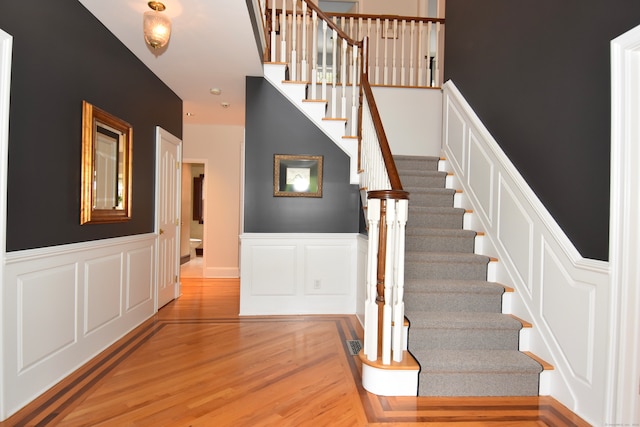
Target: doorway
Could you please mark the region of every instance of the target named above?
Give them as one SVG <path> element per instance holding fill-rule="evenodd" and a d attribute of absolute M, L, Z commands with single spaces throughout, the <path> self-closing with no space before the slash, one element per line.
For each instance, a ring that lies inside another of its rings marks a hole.
<path fill-rule="evenodd" d="M 203 277 L 203 273 L 205 253 L 204 229 L 205 221 L 205 208 L 204 197 L 206 185 L 205 163 L 195 160 L 191 162 L 184 162 L 182 170 L 182 187 L 181 220 L 180 269 L 181 277 Z"/>

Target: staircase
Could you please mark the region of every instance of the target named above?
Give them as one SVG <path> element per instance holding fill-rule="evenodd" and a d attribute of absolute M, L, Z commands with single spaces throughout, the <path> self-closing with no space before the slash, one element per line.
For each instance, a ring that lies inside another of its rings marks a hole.
<path fill-rule="evenodd" d="M 464 209 L 454 207 L 455 190 L 445 188 L 446 172 L 438 171 L 439 158 L 433 157 L 394 156 L 395 162 L 405 190 L 410 192 L 409 214 L 406 229 L 405 264 L 405 315 L 410 322 L 408 348 L 421 365 L 418 396 L 515 396 L 538 395 L 541 365 L 529 356 L 519 351 L 519 335 L 524 323 L 509 315 L 502 313 L 502 298 L 506 288 L 499 284 L 487 281 L 489 265 L 496 261 L 474 253 L 476 232 L 463 229 Z"/>

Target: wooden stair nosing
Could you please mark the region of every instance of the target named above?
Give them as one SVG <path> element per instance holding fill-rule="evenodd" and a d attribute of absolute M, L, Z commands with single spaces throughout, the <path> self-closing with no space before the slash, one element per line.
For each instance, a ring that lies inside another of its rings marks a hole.
<path fill-rule="evenodd" d="M 377 360 L 373 361 L 369 360 L 364 354 L 363 348 L 358 354 L 358 358 L 359 357 L 362 363 L 377 369 L 394 370 L 419 370 L 420 366 L 414 357 L 407 350 L 403 351 L 403 359 L 401 362 L 397 362 L 392 359 L 390 364 L 388 365 L 382 363 L 382 358 L 378 356 Z"/>

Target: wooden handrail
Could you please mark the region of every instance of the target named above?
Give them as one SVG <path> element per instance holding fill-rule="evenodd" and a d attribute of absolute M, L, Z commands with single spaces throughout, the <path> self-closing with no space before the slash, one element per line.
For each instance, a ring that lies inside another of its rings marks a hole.
<path fill-rule="evenodd" d="M 379 112 L 377 108 L 371 87 L 365 73 L 362 73 L 361 88 L 366 95 L 369 103 L 369 107 L 371 111 L 372 119 L 375 130 L 378 136 L 380 147 L 387 171 L 392 191 L 393 190 L 403 190 L 401 182 L 389 145 L 384 128 L 381 121 Z"/>
<path fill-rule="evenodd" d="M 409 21 L 422 22 L 445 23 L 445 18 L 421 17 L 411 16 L 389 15 L 356 14 L 348 13 L 335 13 L 327 13 L 325 14 L 331 17 L 340 17 L 359 19 L 373 19 L 371 20 L 380 19 L 381 21 L 388 20 Z"/>
<path fill-rule="evenodd" d="M 336 31 L 339 36 L 347 41 L 350 45 L 355 46 L 362 47 L 362 42 L 354 40 L 341 29 L 334 24 L 328 15 L 323 12 L 318 6 L 311 2 L 307 2 L 307 8 L 314 10 L 317 14 L 317 16 L 326 21 L 328 25 L 331 29 Z M 267 2 L 266 10 L 269 15 L 270 12 L 269 3 Z M 296 11 L 297 15 L 302 15 L 302 11 Z M 293 12 L 290 10 L 285 10 L 285 11 L 288 14 Z M 277 9 L 278 13 L 282 10 Z M 306 13 L 310 15 L 310 11 Z"/>

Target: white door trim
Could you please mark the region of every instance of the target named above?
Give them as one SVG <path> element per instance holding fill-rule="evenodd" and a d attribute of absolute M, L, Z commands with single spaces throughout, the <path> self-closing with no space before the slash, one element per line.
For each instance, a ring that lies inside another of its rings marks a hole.
<path fill-rule="evenodd" d="M 5 283 L 5 273 L 4 269 L 6 246 L 6 227 L 7 207 L 6 203 L 7 187 L 8 157 L 8 140 L 9 120 L 11 68 L 12 52 L 12 36 L 1 30 L 0 31 L 0 196 L 0 240 L 0 254 L 2 258 L 0 261 L 0 283 Z M 4 367 L 5 361 L 3 357 L 4 351 L 4 334 L 0 334 L 2 341 L 0 344 L 0 378 L 2 378 L 0 386 L 0 422 L 6 418 L 5 397 L 6 390 L 4 380 L 6 377 L 4 374 Z M 4 305 L 3 296 L 3 292 L 0 292 L 0 328 L 2 327 L 4 315 L 2 308 Z"/>
<path fill-rule="evenodd" d="M 156 170 L 155 183 L 155 224 L 154 229 L 156 236 L 154 282 L 154 291 L 155 311 L 159 310 L 158 301 L 159 303 L 158 292 L 159 287 L 160 251 L 160 218 L 159 214 L 160 210 L 160 167 L 162 148 L 162 140 L 165 139 L 177 146 L 177 160 L 179 167 L 177 173 L 175 202 L 177 206 L 175 207 L 178 217 L 178 223 L 174 225 L 176 226 L 175 249 L 174 269 L 179 276 L 180 262 L 180 219 L 181 188 L 182 148 L 182 141 L 170 133 L 159 126 L 156 126 L 156 159 L 155 166 Z M 175 283 L 174 299 L 181 294 L 179 278 Z"/>
<path fill-rule="evenodd" d="M 611 315 L 610 344 L 607 401 L 605 405 L 607 410 L 605 423 L 612 425 L 638 425 L 640 421 L 640 325 L 640 220 L 640 173 L 638 169 L 640 162 L 640 124 L 637 119 L 640 115 L 640 25 L 617 38 L 611 42 L 611 74 L 612 78 L 611 127 L 612 132 L 611 149 L 610 242 L 610 299 Z"/>

